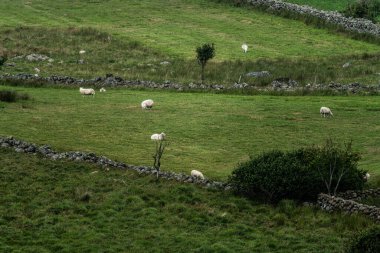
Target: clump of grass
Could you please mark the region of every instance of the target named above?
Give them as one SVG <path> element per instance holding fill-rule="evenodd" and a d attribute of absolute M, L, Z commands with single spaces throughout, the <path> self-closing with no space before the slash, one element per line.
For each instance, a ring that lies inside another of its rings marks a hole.
<path fill-rule="evenodd" d="M 28 94 L 24 93 L 18 93 L 17 91 L 7 90 L 0 90 L 0 101 L 7 102 L 15 102 L 19 100 L 27 100 L 30 98 Z"/>

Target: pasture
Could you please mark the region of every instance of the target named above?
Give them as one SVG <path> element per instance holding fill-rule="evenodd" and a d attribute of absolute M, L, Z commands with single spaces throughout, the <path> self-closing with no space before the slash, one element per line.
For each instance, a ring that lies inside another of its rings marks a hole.
<path fill-rule="evenodd" d="M 336 253 L 341 252 L 355 234 L 364 229 L 374 226 L 373 221 L 360 216 L 335 213 L 329 214 L 312 207 L 298 206 L 293 201 L 283 201 L 276 207 L 260 204 L 237 197 L 225 192 L 217 192 L 201 189 L 193 185 L 185 185 L 172 182 L 157 181 L 152 177 L 140 176 L 133 172 L 117 170 L 105 171 L 98 167 L 83 163 L 41 159 L 37 156 L 17 153 L 8 149 L 0 148 L 1 171 L 0 176 L 0 226 L 1 230 L 0 245 L 0 252 L 189 252 L 315 252 Z"/>
<path fill-rule="evenodd" d="M 193 169 L 201 170 L 207 177 L 225 180 L 237 163 L 247 160 L 251 155 L 274 149 L 288 150 L 315 144 L 322 144 L 327 138 L 331 137 L 340 142 L 352 140 L 354 148 L 363 154 L 360 167 L 380 177 L 380 138 L 379 117 L 380 99 L 376 96 L 272 96 L 264 95 L 250 96 L 202 93 L 182 93 L 162 91 L 143 91 L 120 89 L 107 89 L 106 93 L 98 93 L 93 97 L 82 97 L 77 88 L 33 88 L 0 86 L 0 89 L 14 89 L 32 96 L 30 101 L 6 104 L 2 103 L 0 123 L 0 135 L 12 135 L 30 142 L 52 145 L 56 150 L 67 151 L 79 150 L 98 153 L 130 164 L 141 165 L 152 165 L 153 159 L 154 145 L 150 139 L 151 134 L 165 132 L 170 143 L 162 159 L 162 169 L 188 173 Z M 322 118 L 319 113 L 320 106 L 329 106 L 334 114 L 334 118 Z M 152 110 L 141 110 L 140 102 L 148 98 L 152 99 L 156 102 Z"/>
<path fill-rule="evenodd" d="M 107 0 L 101 1 L 91 0 L 0 0 L 0 53 L 8 55 L 8 61 L 0 70 L 0 74 L 38 73 L 42 77 L 56 75 L 90 79 L 110 73 L 131 80 L 171 81 L 186 84 L 199 82 L 200 68 L 195 59 L 195 48 L 204 43 L 215 43 L 217 56 L 206 65 L 206 84 L 231 85 L 238 81 L 260 86 L 267 85 L 277 78 L 291 78 L 302 85 L 334 82 L 347 83 L 357 82 L 373 86 L 380 84 L 380 44 L 357 40 L 337 31 L 309 26 L 300 21 L 287 19 L 256 10 L 234 7 L 224 1 L 214 0 Z M 228 192 L 220 192 L 139 175 L 132 171 L 110 170 L 80 162 L 47 160 L 37 155 L 22 154 L 0 147 L 0 252 L 288 252 L 341 252 L 357 232 L 373 226 L 373 221 L 361 216 L 322 212 L 317 208 L 285 200 L 273 206 L 235 196 Z M 378 187 L 380 183 L 380 96 L 321 96 L 216 94 L 211 92 L 182 92 L 159 90 L 143 90 L 106 87 L 107 92 L 101 94 L 97 88 L 95 97 L 79 95 L 79 87 L 39 85 L 38 81 L 29 84 L 0 81 L 0 90 L 16 90 L 26 98 L 12 103 L 0 102 L 0 136 L 11 136 L 41 145 L 47 144 L 57 151 L 80 151 L 91 152 L 130 164 L 152 166 L 155 144 L 149 137 L 154 133 L 165 133 L 169 144 L 161 160 L 161 169 L 189 174 L 194 169 L 201 171 L 207 178 L 225 181 L 238 163 L 245 161 L 252 155 L 275 149 L 286 150 L 321 144 L 329 137 L 341 143 L 353 140 L 353 149 L 363 154 L 359 166 L 371 174 L 369 185 Z M 311 1 L 303 1 L 322 9 L 341 10 L 343 1 Z M 24 57 L 33 53 L 46 55 L 54 60 L 31 62 Z M 247 78 L 246 73 L 253 71 L 269 71 L 272 76 L 264 78 Z M 319 112 L 320 106 L 329 106 L 334 114 L 334 118 L 322 118 Z M 140 103 L 148 98 L 156 102 L 151 110 L 142 110 Z M 248 43 L 248 52 L 243 54 L 241 44 Z"/>
<path fill-rule="evenodd" d="M 41 0 L 37 1 L 3 0 L 0 4 L 0 51 L 8 52 L 10 60 L 16 66 L 3 68 L 3 72 L 12 74 L 19 73 L 34 73 L 35 66 L 42 70 L 40 76 L 57 75 L 69 75 L 80 78 L 90 78 L 110 73 L 129 79 L 183 82 L 187 83 L 199 81 L 199 67 L 195 59 L 195 48 L 203 43 L 216 43 L 216 57 L 212 59 L 206 68 L 206 81 L 210 83 L 234 84 L 242 76 L 241 81 L 261 85 L 270 83 L 273 79 L 287 77 L 298 81 L 302 84 L 334 81 L 339 82 L 360 82 L 376 86 L 379 82 L 379 45 L 349 38 L 345 35 L 313 27 L 296 20 L 291 20 L 255 10 L 233 7 L 227 4 L 204 0 L 138 1 L 134 0 L 124 1 L 113 0 L 105 1 L 57 1 Z M 54 59 L 54 63 L 24 61 L 20 59 L 12 60 L 15 56 L 24 56 L 33 53 L 44 54 Z M 270 79 L 244 78 L 247 72 L 268 70 L 272 75 Z M 242 43 L 247 43 L 249 48 L 245 55 L 241 49 Z M 351 63 L 350 68 L 341 68 L 347 62 Z M 86 54 L 79 56 L 79 50 L 85 50 Z M 170 65 L 160 65 L 164 61 L 169 61 Z M 84 64 L 78 64 L 78 60 L 84 60 Z"/>

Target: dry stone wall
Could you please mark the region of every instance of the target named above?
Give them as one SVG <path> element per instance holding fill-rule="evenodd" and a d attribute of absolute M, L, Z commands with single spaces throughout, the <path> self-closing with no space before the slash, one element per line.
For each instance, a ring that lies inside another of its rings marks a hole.
<path fill-rule="evenodd" d="M 0 137 L 0 147 L 5 148 L 11 148 L 18 152 L 36 154 L 42 155 L 42 156 L 53 160 L 64 159 L 76 161 L 83 161 L 99 165 L 106 168 L 127 169 L 133 170 L 141 174 L 157 175 L 157 170 L 152 167 L 144 166 L 137 166 L 125 164 L 125 163 L 112 160 L 104 156 L 99 156 L 93 153 L 89 153 L 77 151 L 63 152 L 57 152 L 47 145 L 43 145 L 39 146 L 35 144 L 16 139 L 13 137 Z M 184 183 L 194 183 L 210 189 L 229 190 L 232 188 L 225 183 L 206 179 L 203 180 L 183 173 L 178 173 L 160 170 L 158 173 L 159 178 L 169 180 L 173 180 Z"/>
<path fill-rule="evenodd" d="M 194 91 L 201 90 L 213 90 L 217 91 L 232 90 L 253 90 L 266 92 L 269 91 L 289 92 L 298 91 L 305 91 L 309 92 L 318 91 L 332 91 L 338 94 L 342 93 L 359 94 L 380 94 L 380 85 L 375 85 L 371 86 L 358 83 L 344 84 L 337 83 L 321 84 L 309 84 L 304 87 L 300 86 L 296 81 L 286 78 L 275 79 L 270 86 L 264 87 L 258 87 L 244 83 L 236 83 L 230 86 L 228 86 L 217 84 L 197 84 L 193 83 L 187 84 L 181 84 L 168 81 L 161 83 L 157 83 L 152 81 L 134 80 L 126 80 L 120 77 L 109 74 L 105 77 L 96 77 L 92 79 L 78 79 L 68 76 L 60 76 L 38 77 L 31 74 L 18 74 L 14 75 L 0 75 L 0 80 L 5 80 L 5 81 L 26 83 L 30 82 L 50 84 L 54 85 L 73 86 L 81 87 L 88 86 L 97 88 L 104 87 L 114 87 L 137 88 L 159 89 L 185 91 L 184 90 Z"/>
<path fill-rule="evenodd" d="M 380 37 L 380 26 L 367 19 L 353 18 L 349 18 L 344 16 L 338 12 L 334 11 L 326 11 L 313 8 L 309 6 L 293 4 L 277 0 L 247 0 L 247 3 L 253 6 L 263 8 L 273 12 L 292 12 L 301 15 L 307 16 L 311 16 L 325 21 L 332 24 L 340 26 L 346 30 L 359 33 L 363 33 L 372 35 L 376 37 Z"/>
<path fill-rule="evenodd" d="M 363 214 L 372 218 L 376 221 L 380 223 L 380 208 L 359 203 L 352 200 L 347 200 L 340 197 L 331 196 L 326 194 L 319 194 L 317 203 L 320 208 L 324 210 L 329 212 L 336 211 L 343 211 L 350 214 L 354 213 L 358 213 Z M 375 190 L 376 192 L 379 190 Z"/>

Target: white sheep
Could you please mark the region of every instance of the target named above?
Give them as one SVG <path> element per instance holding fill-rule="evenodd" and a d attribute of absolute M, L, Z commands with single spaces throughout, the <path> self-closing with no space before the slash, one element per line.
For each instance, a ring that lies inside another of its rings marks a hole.
<path fill-rule="evenodd" d="M 365 181 L 368 181 L 370 177 L 370 174 L 367 172 L 364 177 Z"/>
<path fill-rule="evenodd" d="M 325 117 L 328 116 L 333 116 L 333 114 L 330 108 L 326 107 L 322 107 L 321 106 L 320 111 L 321 116 Z"/>
<path fill-rule="evenodd" d="M 80 94 L 84 95 L 82 96 L 87 95 L 95 95 L 95 90 L 91 88 L 84 88 L 80 87 L 79 92 L 80 90 Z"/>
<path fill-rule="evenodd" d="M 191 176 L 199 178 L 203 180 L 205 179 L 203 175 L 200 171 L 194 170 L 191 171 Z"/>
<path fill-rule="evenodd" d="M 159 141 L 164 140 L 166 135 L 164 135 L 166 134 L 162 132 L 161 134 L 155 134 L 151 135 L 151 140 Z"/>
<path fill-rule="evenodd" d="M 83 54 L 87 52 L 85 50 L 81 50 L 80 49 L 79 54 Z"/>
<path fill-rule="evenodd" d="M 243 46 L 241 46 L 243 50 L 244 53 L 247 53 L 248 49 L 248 45 L 245 43 L 243 44 L 241 45 Z"/>
<path fill-rule="evenodd" d="M 106 92 L 106 89 L 102 87 L 99 91 L 102 92 Z"/>
<path fill-rule="evenodd" d="M 146 100 L 145 100 L 141 103 L 141 107 L 144 109 L 149 109 L 153 107 L 154 101 L 150 99 Z"/>

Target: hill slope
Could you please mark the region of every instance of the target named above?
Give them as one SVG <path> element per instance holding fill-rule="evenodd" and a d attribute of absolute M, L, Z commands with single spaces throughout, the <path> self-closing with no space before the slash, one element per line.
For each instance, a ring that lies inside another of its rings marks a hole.
<path fill-rule="evenodd" d="M 2 232 L 0 239 L 0 252 L 7 252 L 198 252 L 341 252 L 345 244 L 354 233 L 374 225 L 372 221 L 361 217 L 325 213 L 309 207 L 296 207 L 293 202 L 285 201 L 275 208 L 265 205 L 253 203 L 244 199 L 235 197 L 228 193 L 207 191 L 190 185 L 182 185 L 170 182 L 156 182 L 152 177 L 141 177 L 134 173 L 125 171 L 105 171 L 98 167 L 80 163 L 40 159 L 36 156 L 17 153 L 0 148 L 0 228 Z"/>
<path fill-rule="evenodd" d="M 114 0 L 104 1 L 71 1 L 67 0 L 57 1 L 43 0 L 30 2 L 6 0 L 0 2 L 0 26 L 5 27 L 28 26 L 60 27 L 81 26 L 89 26 L 108 32 L 117 37 L 136 40 L 147 46 L 169 55 L 189 59 L 194 57 L 194 51 L 196 46 L 203 42 L 214 42 L 217 47 L 217 56 L 216 61 L 241 59 L 239 60 L 256 59 L 262 57 L 321 57 L 352 54 L 378 52 L 380 46 L 350 39 L 338 35 L 332 34 L 325 30 L 312 28 L 298 21 L 290 20 L 255 11 L 232 7 L 224 4 L 218 4 L 203 0 L 193 0 L 189 1 L 177 0 L 164 1 L 131 0 L 125 1 Z M 244 42 L 248 43 L 252 53 L 243 56 L 240 46 Z"/>

